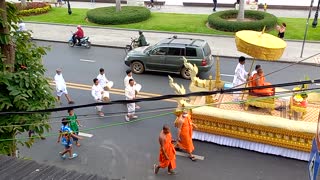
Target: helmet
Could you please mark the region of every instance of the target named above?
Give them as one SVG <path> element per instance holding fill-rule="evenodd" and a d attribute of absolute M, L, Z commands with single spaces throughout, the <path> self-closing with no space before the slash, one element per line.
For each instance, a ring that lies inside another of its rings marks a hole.
<path fill-rule="evenodd" d="M 139 31 L 139 35 L 140 35 L 144 32 L 141 31 Z"/>
<path fill-rule="evenodd" d="M 78 24 L 77 29 L 80 29 L 82 27 L 79 25 Z"/>

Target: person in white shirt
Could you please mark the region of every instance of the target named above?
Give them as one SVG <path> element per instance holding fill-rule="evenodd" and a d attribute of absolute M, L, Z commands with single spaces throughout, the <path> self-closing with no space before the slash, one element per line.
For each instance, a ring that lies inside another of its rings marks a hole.
<path fill-rule="evenodd" d="M 129 87 L 129 80 L 132 79 L 134 80 L 134 87 L 136 91 L 136 94 L 139 94 L 137 93 L 141 90 L 142 86 L 139 84 L 137 84 L 132 75 L 132 71 L 130 69 L 126 70 L 126 72 L 127 75 L 124 79 L 124 83 L 125 89 L 128 85 Z M 139 107 L 136 103 L 135 107 L 136 109 L 140 109 L 140 105 Z"/>
<path fill-rule="evenodd" d="M 103 88 L 106 86 L 109 81 L 108 80 L 105 75 L 104 69 L 102 68 L 100 68 L 99 72 L 100 72 L 98 76 L 97 75 L 98 82 L 99 80 L 99 85 Z"/>
<path fill-rule="evenodd" d="M 72 101 L 69 95 L 68 94 L 68 93 L 65 81 L 62 74 L 62 70 L 63 69 L 60 68 L 56 69 L 56 74 L 54 78 L 55 84 L 56 84 L 57 98 L 59 103 L 61 104 L 61 96 L 64 94 L 69 104 L 74 104 L 74 101 Z"/>
<path fill-rule="evenodd" d="M 95 78 L 93 79 L 94 85 L 93 83 L 91 94 L 96 102 L 102 102 L 103 98 L 104 89 L 99 85 L 99 82 L 97 78 Z M 98 112 L 99 116 L 103 117 L 104 115 L 104 113 L 102 111 L 102 106 L 96 106 L 96 108 Z"/>
<path fill-rule="evenodd" d="M 256 75 L 257 71 L 257 70 L 261 68 L 261 65 L 257 65 L 256 64 L 255 69 L 256 70 L 252 71 L 251 76 L 253 77 L 255 73 Z"/>
<path fill-rule="evenodd" d="M 136 98 L 136 91 L 134 86 L 135 82 L 133 79 L 130 79 L 129 81 L 129 85 L 125 88 L 125 92 L 126 100 L 132 100 Z M 135 119 L 139 117 L 135 116 L 135 105 L 136 107 L 135 103 L 128 103 L 127 105 L 128 113 L 125 117 L 126 122 L 127 121 L 130 121 L 130 119 Z"/>
<path fill-rule="evenodd" d="M 128 69 L 127 71 L 126 69 L 126 73 L 127 75 L 124 79 L 124 87 L 126 88 L 129 84 L 129 80 L 131 79 L 135 80 L 134 79 L 132 75 L 132 71 Z"/>
<path fill-rule="evenodd" d="M 245 57 L 241 56 L 239 59 L 239 62 L 235 70 L 235 73 L 233 81 L 233 87 L 238 88 L 240 88 L 244 87 L 247 80 L 248 75 L 249 75 L 247 71 L 245 71 L 245 65 L 244 67 L 245 61 Z M 240 92 L 236 92 L 236 90 L 233 95 L 233 100 L 235 101 L 239 101 L 239 96 Z"/>

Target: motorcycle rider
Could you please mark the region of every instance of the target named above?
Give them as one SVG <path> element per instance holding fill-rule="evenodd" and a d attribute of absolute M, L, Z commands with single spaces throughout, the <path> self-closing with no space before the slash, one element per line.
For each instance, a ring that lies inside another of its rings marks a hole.
<path fill-rule="evenodd" d="M 137 41 L 138 45 L 138 47 L 147 46 L 148 46 L 148 43 L 146 41 L 145 36 L 144 36 L 142 31 L 139 31 L 139 37 Z"/>
<path fill-rule="evenodd" d="M 78 25 L 77 27 L 77 31 L 73 34 L 72 40 L 73 38 L 73 43 L 77 45 L 81 44 L 80 43 L 80 41 L 84 36 L 84 32 L 80 25 Z"/>

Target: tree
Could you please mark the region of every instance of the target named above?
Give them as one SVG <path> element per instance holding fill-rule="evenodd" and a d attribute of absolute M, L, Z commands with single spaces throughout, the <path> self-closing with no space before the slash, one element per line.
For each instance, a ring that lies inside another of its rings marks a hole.
<path fill-rule="evenodd" d="M 116 0 L 116 12 L 122 11 L 121 10 L 121 0 Z"/>
<path fill-rule="evenodd" d="M 0 46 L 1 50 L 0 73 L 0 112 L 13 112 L 39 110 L 54 107 L 55 99 L 48 81 L 44 75 L 45 69 L 42 63 L 42 58 L 46 53 L 47 48 L 39 47 L 33 42 L 29 40 L 32 38 L 29 32 L 17 32 L 18 29 L 17 24 L 20 19 L 17 15 L 17 9 L 13 4 L 4 2 L 4 0 L 0 0 L 0 8 L 1 12 L 0 23 Z M 0 154 L 4 154 L 14 156 L 17 148 L 17 143 L 30 147 L 34 140 L 34 138 L 17 140 L 16 138 L 17 134 L 33 130 L 40 136 L 47 130 L 50 128 L 48 121 L 49 113 L 37 113 L 35 114 L 5 114 L 0 115 Z"/>
<path fill-rule="evenodd" d="M 237 21 L 244 21 L 244 0 L 240 0 L 239 7 L 238 16 L 237 17 Z"/>

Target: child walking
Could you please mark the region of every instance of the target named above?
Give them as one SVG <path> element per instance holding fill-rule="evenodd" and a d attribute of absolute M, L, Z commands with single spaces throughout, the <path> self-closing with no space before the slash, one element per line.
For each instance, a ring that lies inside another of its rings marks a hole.
<path fill-rule="evenodd" d="M 78 136 L 79 132 L 79 126 L 81 126 L 79 120 L 78 121 L 77 116 L 74 112 L 74 109 L 70 108 L 72 109 L 68 109 L 68 115 L 66 119 L 68 120 L 70 127 L 70 128 L 74 133 L 75 134 Z M 75 141 L 76 145 L 77 146 L 79 147 L 80 145 L 78 138 L 73 137 L 73 141 Z"/>

